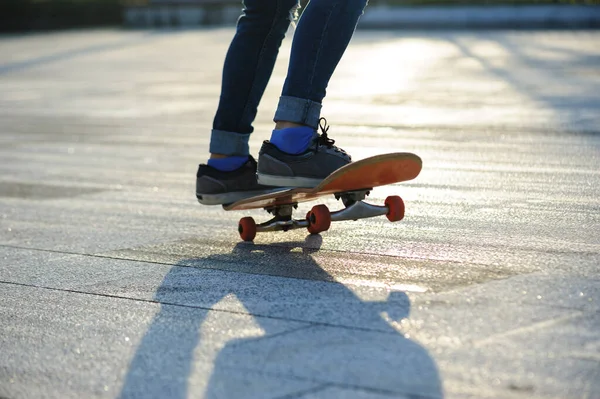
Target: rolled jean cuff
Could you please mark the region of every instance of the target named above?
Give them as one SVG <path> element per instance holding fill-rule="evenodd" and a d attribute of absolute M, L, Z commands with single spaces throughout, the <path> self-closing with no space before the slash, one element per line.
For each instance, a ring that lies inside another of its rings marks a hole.
<path fill-rule="evenodd" d="M 280 96 L 278 107 L 275 114 L 274 121 L 284 121 L 301 124 L 317 129 L 321 111 L 322 104 L 310 100 L 287 96 Z"/>
<path fill-rule="evenodd" d="M 243 156 L 249 156 L 249 142 L 250 134 L 244 134 L 213 129 L 211 133 L 210 149 L 210 153 L 217 154 Z"/>

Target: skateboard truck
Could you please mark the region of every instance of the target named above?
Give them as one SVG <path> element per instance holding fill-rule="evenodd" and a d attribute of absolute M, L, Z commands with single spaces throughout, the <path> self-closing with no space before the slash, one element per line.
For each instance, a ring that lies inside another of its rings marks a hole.
<path fill-rule="evenodd" d="M 339 211 L 330 212 L 327 206 L 322 204 L 314 206 L 307 214 L 305 219 L 296 219 L 292 217 L 293 210 L 297 208 L 297 203 L 266 207 L 266 211 L 274 215 L 273 219 L 257 225 L 252 217 L 244 217 L 239 221 L 238 230 L 241 238 L 245 241 L 252 241 L 258 232 L 277 231 L 287 231 L 300 228 L 307 228 L 311 234 L 317 234 L 328 230 L 332 221 L 356 220 L 360 219 L 386 215 L 389 221 L 400 221 L 404 216 L 404 204 L 400 196 L 391 196 L 386 198 L 384 206 L 372 205 L 363 201 L 370 192 L 370 189 L 334 194 L 337 200 L 341 199 L 345 207 Z"/>
<path fill-rule="evenodd" d="M 334 195 L 337 200 L 342 200 L 344 206 L 348 207 L 356 202 L 364 200 L 370 193 L 371 188 L 367 189 L 340 193 L 335 193 Z"/>

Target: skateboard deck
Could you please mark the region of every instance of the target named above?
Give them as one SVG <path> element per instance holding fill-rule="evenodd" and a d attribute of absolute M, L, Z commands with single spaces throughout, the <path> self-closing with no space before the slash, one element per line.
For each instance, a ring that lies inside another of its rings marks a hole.
<path fill-rule="evenodd" d="M 400 220 L 404 214 L 404 204 L 399 196 L 388 197 L 385 206 L 376 206 L 367 204 L 362 201 L 372 188 L 415 179 L 422 169 L 422 161 L 417 155 L 410 153 L 388 153 L 374 156 L 351 163 L 333 172 L 314 188 L 295 188 L 278 191 L 248 198 L 223 206 L 226 211 L 248 210 L 262 208 L 276 216 L 270 221 L 257 225 L 252 218 L 242 218 L 238 227 L 241 237 L 246 241 L 252 241 L 257 232 L 283 230 L 306 227 L 313 234 L 327 230 L 331 221 L 344 220 L 353 220 L 386 214 L 391 221 Z M 293 208 L 299 203 L 315 200 L 320 197 L 333 194 L 343 199 L 347 209 L 331 213 L 325 205 L 318 205 L 306 215 L 306 219 L 296 220 L 291 218 Z"/>
<path fill-rule="evenodd" d="M 317 186 L 313 188 L 294 188 L 247 198 L 222 207 L 228 211 L 255 209 L 310 201 L 327 195 L 377 187 L 415 179 L 419 174 L 422 167 L 422 161 L 417 155 L 410 153 L 388 153 L 374 156 L 351 163 L 335 171 L 326 178 Z"/>

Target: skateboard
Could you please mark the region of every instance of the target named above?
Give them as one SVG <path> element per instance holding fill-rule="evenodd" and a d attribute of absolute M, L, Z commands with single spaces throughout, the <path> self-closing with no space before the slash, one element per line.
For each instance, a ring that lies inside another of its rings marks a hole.
<path fill-rule="evenodd" d="M 363 201 L 373 188 L 414 179 L 419 175 L 422 167 L 422 161 L 417 155 L 410 153 L 388 153 L 367 158 L 346 165 L 332 173 L 314 188 L 292 188 L 247 198 L 222 207 L 227 211 L 238 211 L 263 208 L 274 217 L 270 220 L 258 225 L 252 217 L 243 217 L 238 223 L 238 231 L 242 240 L 253 241 L 258 232 L 277 231 L 285 231 L 306 227 L 311 234 L 316 234 L 329 230 L 332 221 L 355 220 L 386 215 L 388 219 L 393 222 L 403 219 L 405 210 L 404 201 L 398 196 L 388 196 L 383 206 L 369 204 Z M 293 210 L 297 209 L 298 203 L 312 201 L 327 195 L 334 195 L 336 199 L 341 200 L 344 206 L 341 210 L 330 212 L 325 204 L 315 205 L 302 219 L 293 219 Z"/>

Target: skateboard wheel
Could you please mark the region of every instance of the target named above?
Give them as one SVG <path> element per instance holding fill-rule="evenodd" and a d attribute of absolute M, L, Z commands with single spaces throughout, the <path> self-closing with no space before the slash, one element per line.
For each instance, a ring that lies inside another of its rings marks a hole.
<path fill-rule="evenodd" d="M 385 205 L 388 209 L 387 217 L 389 221 L 393 222 L 402 220 L 404 218 L 405 210 L 405 206 L 403 200 L 398 196 L 388 196 L 385 201 Z"/>
<path fill-rule="evenodd" d="M 245 217 L 240 220 L 238 226 L 238 231 L 242 240 L 245 241 L 253 241 L 255 237 L 257 232 L 256 223 L 252 217 Z"/>
<path fill-rule="evenodd" d="M 330 226 L 331 222 L 331 215 L 329 209 L 324 205 L 318 205 L 313 207 L 307 215 L 307 220 L 309 224 L 308 231 L 312 234 L 317 234 L 324 231 L 328 230 Z"/>

